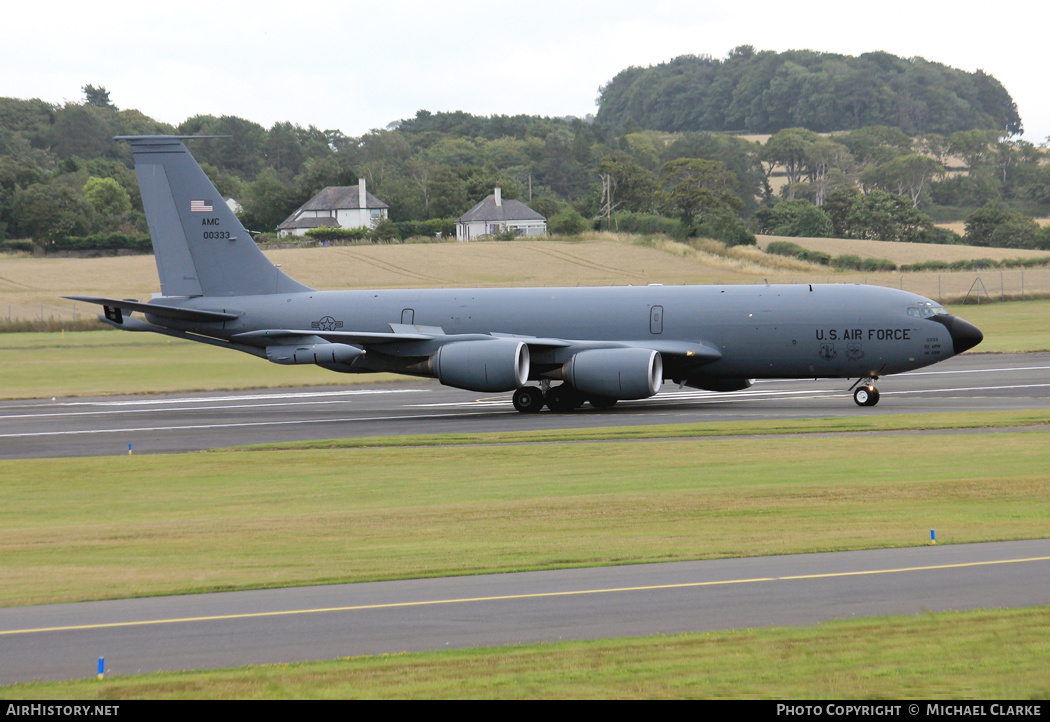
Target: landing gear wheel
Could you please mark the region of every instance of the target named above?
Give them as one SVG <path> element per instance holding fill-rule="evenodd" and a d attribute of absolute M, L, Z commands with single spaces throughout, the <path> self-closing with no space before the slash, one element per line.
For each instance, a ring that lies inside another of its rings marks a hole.
<path fill-rule="evenodd" d="M 554 412 L 570 412 L 582 405 L 583 401 L 583 397 L 572 387 L 567 384 L 563 384 L 549 389 L 546 395 L 546 403 L 549 409 Z"/>
<path fill-rule="evenodd" d="M 854 393 L 854 401 L 859 406 L 874 406 L 878 403 L 880 396 L 879 391 L 872 384 L 866 384 L 856 389 Z"/>
<path fill-rule="evenodd" d="M 617 399 L 609 397 L 599 396 L 595 397 L 588 398 L 588 400 L 593 408 L 600 409 L 605 409 L 610 408 L 617 403 Z"/>
<path fill-rule="evenodd" d="M 522 413 L 537 413 L 543 408 L 544 402 L 543 392 L 537 387 L 526 386 L 518 388 L 513 395 L 513 404 L 516 410 Z"/>

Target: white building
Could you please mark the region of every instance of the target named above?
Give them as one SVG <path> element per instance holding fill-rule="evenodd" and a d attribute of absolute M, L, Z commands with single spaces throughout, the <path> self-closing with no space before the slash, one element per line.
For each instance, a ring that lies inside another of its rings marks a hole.
<path fill-rule="evenodd" d="M 280 237 L 291 235 L 302 236 L 308 229 L 327 226 L 344 228 L 374 227 L 377 222 L 388 217 L 388 205 L 366 191 L 366 180 L 360 177 L 358 186 L 338 187 L 326 187 L 294 212 L 276 228 Z"/>
<path fill-rule="evenodd" d="M 497 184 L 494 194 L 487 197 L 457 219 L 456 226 L 456 236 L 458 241 L 463 241 L 490 236 L 510 230 L 517 236 L 545 236 L 547 232 L 545 217 L 517 200 L 502 200 L 500 188 Z"/>

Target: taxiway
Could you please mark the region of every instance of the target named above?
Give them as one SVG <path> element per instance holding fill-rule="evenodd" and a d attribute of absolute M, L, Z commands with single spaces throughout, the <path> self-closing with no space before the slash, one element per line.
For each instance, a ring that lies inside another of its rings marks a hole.
<path fill-rule="evenodd" d="M 1050 539 L 1027 541 L 688 562 L 266 590 L 0 609 L 0 683 L 94 676 L 98 657 L 105 657 L 107 675 L 339 658 L 347 656 L 551 641 L 690 632 L 811 623 L 857 617 L 1037 605 L 1050 602 Z"/>

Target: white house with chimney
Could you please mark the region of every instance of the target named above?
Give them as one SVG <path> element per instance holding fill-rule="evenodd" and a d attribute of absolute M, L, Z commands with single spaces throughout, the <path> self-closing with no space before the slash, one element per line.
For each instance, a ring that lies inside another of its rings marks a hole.
<path fill-rule="evenodd" d="M 458 241 L 467 241 L 492 236 L 498 233 L 509 231 L 520 237 L 531 236 L 545 236 L 547 232 L 546 218 L 518 200 L 502 200 L 500 185 L 496 185 L 494 192 L 457 219 L 456 226 L 456 237 Z"/>
<path fill-rule="evenodd" d="M 334 187 L 326 187 L 294 212 L 276 228 L 280 237 L 291 235 L 302 236 L 308 229 L 327 226 L 344 228 L 373 227 L 382 219 L 388 218 L 388 205 L 366 191 L 366 179 L 360 177 L 358 186 Z"/>

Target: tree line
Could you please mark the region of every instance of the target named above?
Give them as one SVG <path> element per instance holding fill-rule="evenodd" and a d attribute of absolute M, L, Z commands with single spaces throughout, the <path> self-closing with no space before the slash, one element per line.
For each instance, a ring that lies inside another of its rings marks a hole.
<path fill-rule="evenodd" d="M 504 199 L 519 199 L 548 218 L 551 232 L 575 233 L 593 227 L 688 237 L 700 235 L 737 243 L 753 242 L 753 232 L 952 242 L 958 238 L 934 226 L 934 220 L 973 219 L 966 241 L 1020 247 L 1048 247 L 1031 214 L 1050 212 L 1050 166 L 1042 164 L 1043 150 L 994 128 L 910 135 L 893 126 L 867 126 L 829 135 L 800 127 L 786 127 L 760 142 L 713 132 L 644 130 L 630 123 L 619 126 L 592 119 L 418 112 L 415 116 L 353 138 L 335 130 L 276 122 L 270 129 L 236 116 L 193 116 L 175 127 L 157 122 L 138 111 L 117 109 L 106 89 L 86 85 L 82 102 L 53 105 L 40 100 L 0 99 L 0 242 L 27 238 L 49 247 L 112 247 L 125 237 L 128 245 L 142 244 L 147 231 L 129 146 L 113 141 L 112 136 L 144 134 L 227 135 L 231 138 L 193 140 L 192 151 L 222 194 L 240 201 L 242 220 L 250 230 L 269 233 L 300 205 L 326 186 L 354 185 L 363 176 L 370 191 L 388 204 L 394 229 L 384 229 L 381 238 L 448 232 L 454 219 L 501 185 Z"/>
<path fill-rule="evenodd" d="M 656 66 L 626 68 L 600 89 L 598 121 L 617 126 L 634 123 L 643 128 L 673 132 L 696 131 L 771 133 L 794 126 L 825 132 L 880 125 L 897 127 L 910 134 L 955 132 L 960 130 L 993 129 L 1019 135 L 1023 128 L 1014 100 L 998 80 L 980 70 L 970 73 L 917 57 L 904 59 L 884 52 L 873 52 L 854 57 L 808 50 L 760 51 L 746 44 L 732 50 L 724 60 L 704 56 L 682 56 Z"/>

